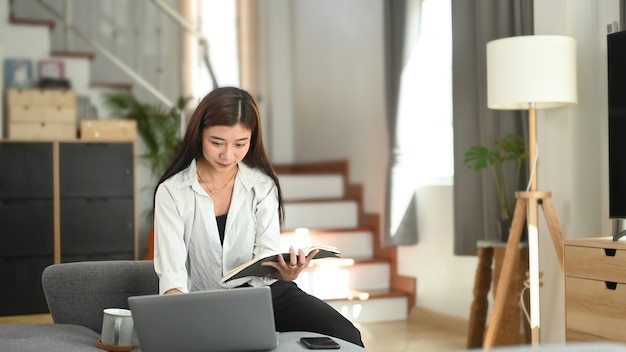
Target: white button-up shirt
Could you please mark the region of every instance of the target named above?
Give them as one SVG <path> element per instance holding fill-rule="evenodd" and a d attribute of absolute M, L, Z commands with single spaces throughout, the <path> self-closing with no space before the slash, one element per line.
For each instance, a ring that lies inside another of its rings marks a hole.
<path fill-rule="evenodd" d="M 276 280 L 265 278 L 244 278 L 222 283 L 221 278 L 230 270 L 252 259 L 261 253 L 280 250 L 280 231 L 277 188 L 272 179 L 259 170 L 250 168 L 241 161 L 235 181 L 226 223 L 224 242 L 221 246 L 213 202 L 197 181 L 196 172 L 196 163 L 194 159 L 188 168 L 174 175 L 158 186 L 155 199 L 154 222 L 154 268 L 159 277 L 159 292 L 162 294 L 170 289 L 176 288 L 183 292 L 234 287 L 247 283 L 253 286 L 269 285 Z"/>

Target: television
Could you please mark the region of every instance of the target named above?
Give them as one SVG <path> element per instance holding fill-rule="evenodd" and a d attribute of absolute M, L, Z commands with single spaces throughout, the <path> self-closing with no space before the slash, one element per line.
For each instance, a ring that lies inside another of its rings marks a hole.
<path fill-rule="evenodd" d="M 626 30 L 607 34 L 608 104 L 608 162 L 609 184 L 609 218 L 614 219 L 626 219 L 626 145 L 623 141 L 626 141 Z"/>

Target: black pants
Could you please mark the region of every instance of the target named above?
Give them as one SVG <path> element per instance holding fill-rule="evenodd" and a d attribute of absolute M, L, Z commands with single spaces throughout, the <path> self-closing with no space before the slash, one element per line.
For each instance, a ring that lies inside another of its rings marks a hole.
<path fill-rule="evenodd" d="M 347 319 L 336 310 L 325 302 L 302 291 L 295 283 L 280 280 L 271 285 L 271 290 L 273 302 L 274 315 L 276 330 L 280 332 L 295 331 L 306 331 L 319 333 L 339 338 L 363 347 L 360 331 Z"/>

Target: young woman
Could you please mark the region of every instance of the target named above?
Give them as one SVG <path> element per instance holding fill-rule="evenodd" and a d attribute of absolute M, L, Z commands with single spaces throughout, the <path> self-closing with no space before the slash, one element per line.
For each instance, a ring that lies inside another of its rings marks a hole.
<path fill-rule="evenodd" d="M 295 249 L 290 248 L 291 259 L 288 263 L 279 255 L 279 263 L 266 263 L 278 269 L 271 277 L 249 277 L 222 283 L 221 278 L 230 270 L 264 252 L 280 250 L 280 225 L 283 215 L 283 201 L 278 179 L 271 166 L 262 139 L 259 111 L 253 99 L 246 91 L 232 87 L 214 89 L 200 103 L 190 119 L 182 145 L 173 162 L 159 181 L 155 194 L 154 225 L 155 232 L 154 251 L 154 266 L 159 278 L 160 294 L 184 293 L 194 291 L 267 285 L 271 287 L 276 327 L 278 331 L 311 331 L 333 336 L 363 346 L 359 330 L 331 306 L 299 289 L 293 281 L 308 265 L 315 252 L 306 257 L 300 249 L 296 260 Z"/>

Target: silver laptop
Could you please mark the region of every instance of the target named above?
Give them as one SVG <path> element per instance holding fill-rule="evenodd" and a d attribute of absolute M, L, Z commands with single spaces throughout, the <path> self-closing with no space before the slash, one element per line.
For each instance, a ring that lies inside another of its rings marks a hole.
<path fill-rule="evenodd" d="M 128 301 L 132 314 L 139 344 L 143 352 L 203 352 L 218 351 L 222 352 L 237 351 L 265 351 L 275 349 L 278 343 L 278 334 L 275 330 L 271 294 L 269 286 L 206 291 L 172 295 L 153 295 L 129 297 Z"/>

